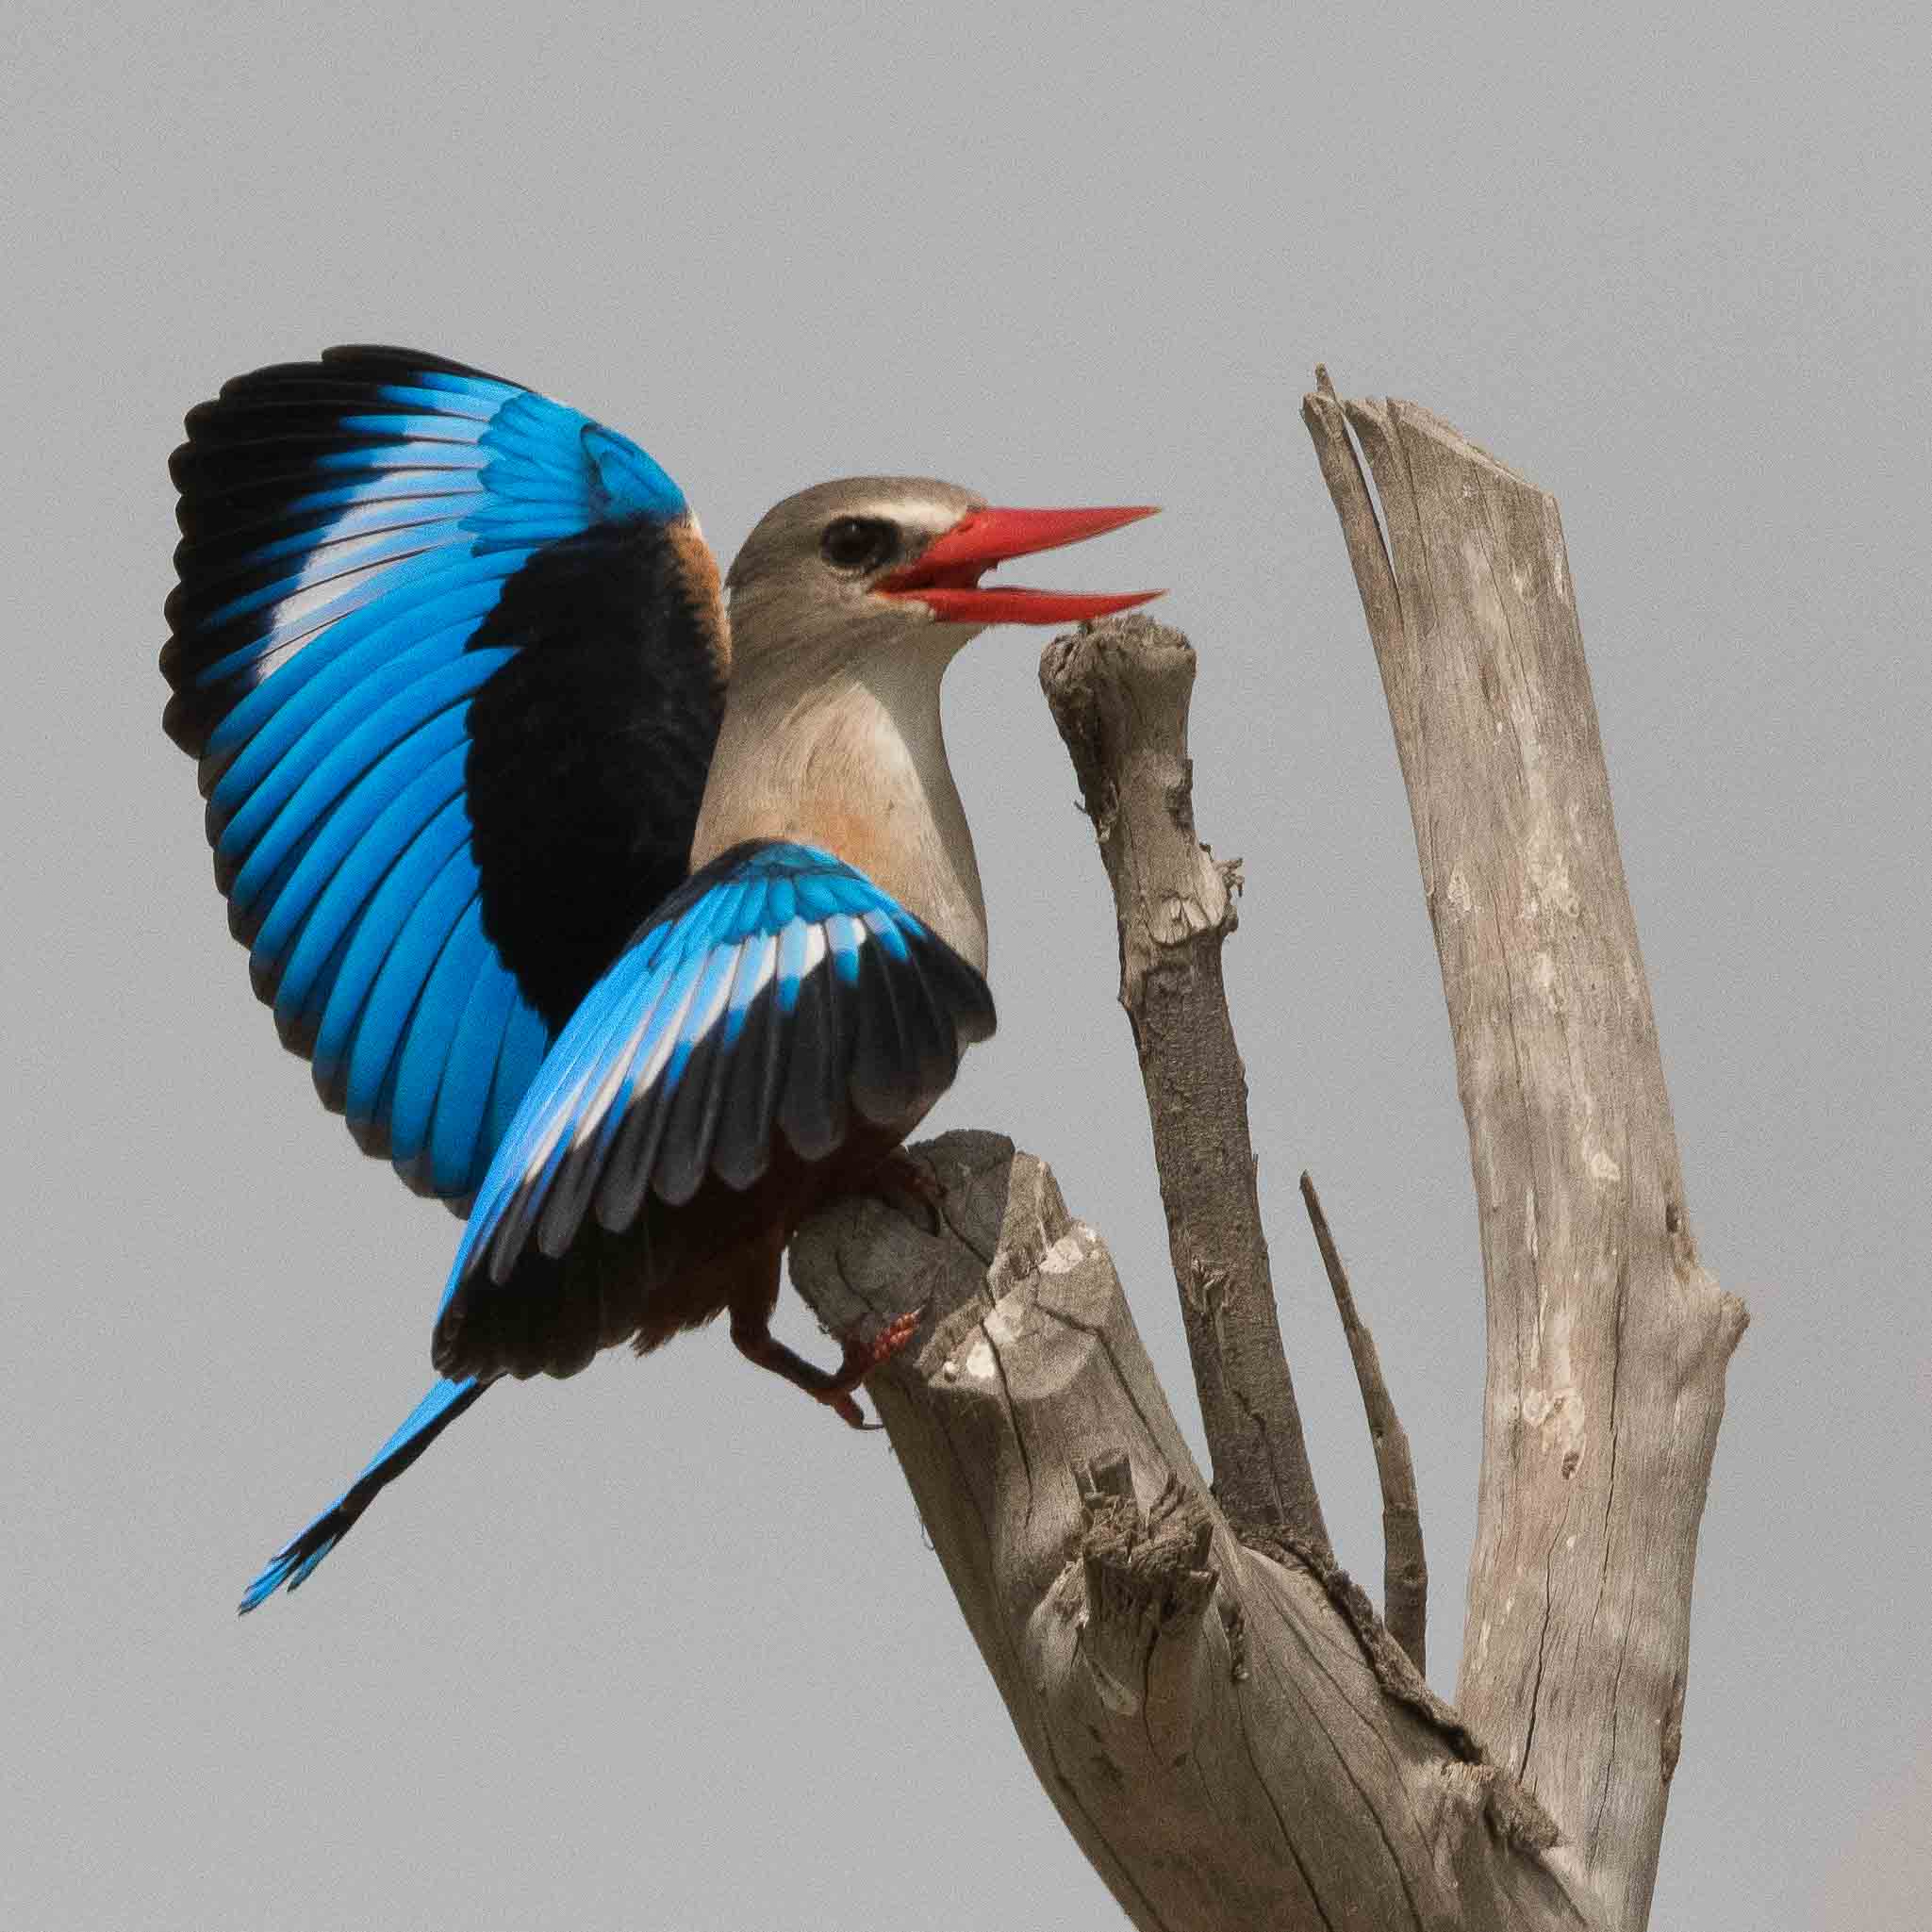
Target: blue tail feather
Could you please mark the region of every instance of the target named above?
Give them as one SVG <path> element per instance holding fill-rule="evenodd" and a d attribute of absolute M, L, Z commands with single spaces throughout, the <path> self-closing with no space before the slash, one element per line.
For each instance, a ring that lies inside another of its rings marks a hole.
<path fill-rule="evenodd" d="M 471 1378 L 464 1380 L 440 1379 L 425 1395 L 343 1496 L 277 1554 L 240 1599 L 239 1613 L 247 1614 L 284 1586 L 297 1589 L 338 1544 L 381 1490 L 408 1468 L 444 1428 L 476 1401 L 489 1383 Z"/>

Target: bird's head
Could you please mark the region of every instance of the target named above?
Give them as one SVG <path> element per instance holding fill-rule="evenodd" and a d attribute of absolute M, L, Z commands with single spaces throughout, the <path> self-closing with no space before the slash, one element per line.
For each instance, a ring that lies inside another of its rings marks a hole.
<path fill-rule="evenodd" d="M 930 479 L 867 476 L 821 484 L 783 501 L 759 520 L 731 567 L 727 582 L 736 675 L 757 670 L 765 659 L 809 657 L 821 669 L 879 651 L 914 652 L 944 661 L 979 630 L 999 623 L 1065 624 L 1111 614 L 1146 603 L 1161 593 L 1089 594 L 981 584 L 982 576 L 1002 561 L 1082 540 L 1155 513 L 1148 506 L 1065 509 L 1017 509 L 994 506 L 963 487 Z"/>

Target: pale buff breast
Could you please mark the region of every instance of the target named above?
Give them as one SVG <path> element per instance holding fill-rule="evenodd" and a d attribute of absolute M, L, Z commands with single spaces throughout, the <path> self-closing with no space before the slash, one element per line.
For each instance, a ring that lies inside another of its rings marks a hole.
<path fill-rule="evenodd" d="M 947 760 L 939 721 L 938 688 L 944 662 L 929 667 L 914 662 L 898 674 L 843 676 L 801 695 L 732 690 L 692 849 L 694 869 L 742 839 L 793 838 L 827 849 L 871 878 L 983 973 L 988 956 L 983 901 L 971 836 Z"/>

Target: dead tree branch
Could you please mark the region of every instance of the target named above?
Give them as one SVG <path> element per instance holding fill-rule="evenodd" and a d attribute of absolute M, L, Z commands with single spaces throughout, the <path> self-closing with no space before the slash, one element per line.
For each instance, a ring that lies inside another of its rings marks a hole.
<path fill-rule="evenodd" d="M 991 1135 L 951 1134 L 923 1148 L 944 1207 L 936 1236 L 873 1201 L 839 1203 L 800 1230 L 792 1274 L 820 1319 L 840 1331 L 926 1303 L 920 1337 L 869 1382 L 936 1550 L 1043 1787 L 1136 1926 L 1188 1932 L 1256 1927 L 1642 1932 L 1681 1732 L 1692 1571 L 1730 1357 L 1746 1315 L 1697 1263 L 1555 503 L 1414 405 L 1343 404 L 1324 382 L 1303 410 L 1342 522 L 1385 684 L 1439 951 L 1476 1182 L 1487 1292 L 1485 1442 L 1458 1714 L 1437 1698 L 1327 1545 L 1278 1330 L 1218 949 L 1232 923 L 1231 869 L 1214 865 L 1193 833 L 1184 730 L 1194 655 L 1179 636 L 1132 618 L 1056 645 L 1042 669 L 1115 884 L 1126 1005 L 1146 1079 L 1173 1256 L 1218 1479 L 1210 1494 L 1179 1434 L 1098 1235 L 1068 1216 L 1048 1170 Z M 1360 436 L 1380 496 L 1380 523 L 1348 429 Z M 1360 1351 L 1364 1396 L 1380 1379 Z"/>
<path fill-rule="evenodd" d="M 1584 1924 L 1547 1859 L 1548 1826 L 1510 1776 L 1482 1758 L 1385 1635 L 1385 1666 L 1412 1693 L 1389 1695 L 1339 1596 L 1352 1588 L 1324 1555 L 1272 1557 L 1238 1540 L 1195 1465 L 1148 1362 L 1105 1245 L 1068 1214 L 1047 1167 L 989 1133 L 950 1133 L 914 1150 L 940 1189 L 944 1230 L 936 1236 L 876 1200 L 850 1199 L 810 1222 L 792 1247 L 793 1279 L 822 1321 L 841 1331 L 928 1304 L 919 1338 L 867 1382 L 936 1551 L 1043 1788 L 1131 1922 L 1148 1932 L 1338 1932 L 1338 1928 L 1539 1928 Z"/>
<path fill-rule="evenodd" d="M 1410 1445 L 1386 1385 L 1373 1337 L 1358 1314 L 1348 1279 L 1312 1178 L 1304 1171 L 1299 1185 L 1350 1353 L 1370 1429 L 1382 1501 L 1385 1562 L 1383 1616 L 1389 1630 L 1420 1673 L 1426 1675 L 1428 1574 L 1417 1488 Z"/>
<path fill-rule="evenodd" d="M 1487 1295 L 1486 1431 L 1458 1699 L 1468 1724 L 1536 1794 L 1565 1838 L 1557 1856 L 1610 1928 L 1639 1928 L 1646 1922 L 1682 1710 L 1694 1549 L 1722 1411 L 1725 1366 L 1745 1325 L 1744 1308 L 1698 1264 L 1654 1022 L 1612 818 L 1609 786 L 1557 503 L 1416 405 L 1340 402 L 1321 372 L 1302 411 L 1344 531 L 1386 689 L 1440 960 L 1474 1171 Z M 1381 528 L 1347 433 L 1352 427 L 1374 474 Z"/>
<path fill-rule="evenodd" d="M 1115 897 L 1121 966 L 1119 992 L 1142 1066 L 1174 1270 L 1218 1497 L 1236 1523 L 1282 1527 L 1325 1548 L 1328 1543 L 1278 1319 L 1248 1127 L 1246 1077 L 1228 1012 L 1221 968 L 1221 946 L 1235 925 L 1239 863 L 1216 863 L 1196 835 L 1186 730 L 1197 660 L 1184 636 L 1137 615 L 1089 627 L 1049 644 L 1041 658 L 1040 682 L 1072 761 Z"/>

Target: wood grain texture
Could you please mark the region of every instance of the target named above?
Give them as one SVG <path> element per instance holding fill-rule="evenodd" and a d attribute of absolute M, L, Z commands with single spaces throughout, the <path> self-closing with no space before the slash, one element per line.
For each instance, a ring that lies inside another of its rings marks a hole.
<path fill-rule="evenodd" d="M 1070 755 L 1113 893 L 1120 952 L 1120 993 L 1142 1070 L 1174 1271 L 1218 1498 L 1237 1523 L 1280 1527 L 1326 1548 L 1328 1541 L 1278 1317 L 1248 1124 L 1247 1080 L 1229 1014 L 1221 967 L 1222 944 L 1237 924 L 1238 863 L 1218 864 L 1195 833 L 1187 732 L 1197 657 L 1185 636 L 1137 614 L 1092 624 L 1049 644 L 1041 655 L 1040 682 Z"/>
<path fill-rule="evenodd" d="M 1385 686 L 1434 931 L 1471 1149 L 1488 1298 L 1484 1448 L 1458 1700 L 1465 1720 L 1538 1798 L 1563 1836 L 1555 1856 L 1608 1929 L 1645 1924 L 1683 1709 L 1693 1568 L 1730 1358 L 1747 1316 L 1700 1264 L 1692 1234 L 1652 1009 L 1612 818 L 1609 785 L 1557 502 L 1414 404 L 1342 402 L 1323 380 L 1303 412 L 1343 526 Z M 1373 472 L 1381 526 L 1347 434 L 1352 429 Z"/>
<path fill-rule="evenodd" d="M 1340 1574 L 1243 1547 L 1195 1466 L 1149 1364 L 1106 1247 L 1092 1229 L 1070 1217 L 1047 1166 L 990 1133 L 951 1133 L 912 1150 L 939 1188 L 944 1228 L 934 1235 L 879 1201 L 850 1199 L 809 1222 L 792 1247 L 793 1279 L 821 1319 L 839 1331 L 927 1304 L 918 1338 L 867 1382 L 940 1559 L 1043 1789 L 1132 1923 L 1151 1932 L 1575 1926 L 1584 1923 L 1537 1842 L 1537 1820 L 1505 1774 L 1480 1757 L 1412 1671 L 1406 1697 L 1390 1695 L 1335 1595 Z"/>
<path fill-rule="evenodd" d="M 1386 1382 L 1374 1339 L 1359 1313 L 1345 1266 L 1311 1175 L 1304 1171 L 1298 1184 L 1331 1289 L 1369 1425 L 1382 1502 L 1384 1550 L 1383 1618 L 1389 1632 L 1421 1675 L 1427 1672 L 1428 1567 L 1412 1450 Z"/>
<path fill-rule="evenodd" d="M 1308 1472 L 1261 1241 L 1243 1075 L 1218 973 L 1236 875 L 1199 846 L 1192 820 L 1185 723 L 1194 656 L 1179 635 L 1132 618 L 1055 643 L 1042 669 L 1115 887 L 1122 991 L 1144 1069 L 1174 1262 L 1216 1471 L 1211 1493 L 1175 1428 L 1100 1237 L 1069 1216 L 1047 1168 L 993 1135 L 950 1134 L 919 1149 L 944 1208 L 936 1233 L 875 1202 L 844 1201 L 807 1223 L 792 1247 L 794 1279 L 827 1327 L 845 1332 L 924 1305 L 919 1337 L 869 1382 L 940 1559 L 1043 1788 L 1134 1924 L 1145 1928 L 1556 1928 L 1636 1932 L 1647 1922 L 1669 1785 L 1682 1740 L 1691 1579 L 1730 1358 L 1747 1317 L 1697 1260 L 1555 501 L 1412 405 L 1343 404 L 1324 380 L 1303 409 L 1344 532 L 1386 687 L 1440 958 L 1476 1185 L 1487 1294 L 1483 1459 L 1457 1710 L 1441 1702 L 1330 1552 Z"/>

